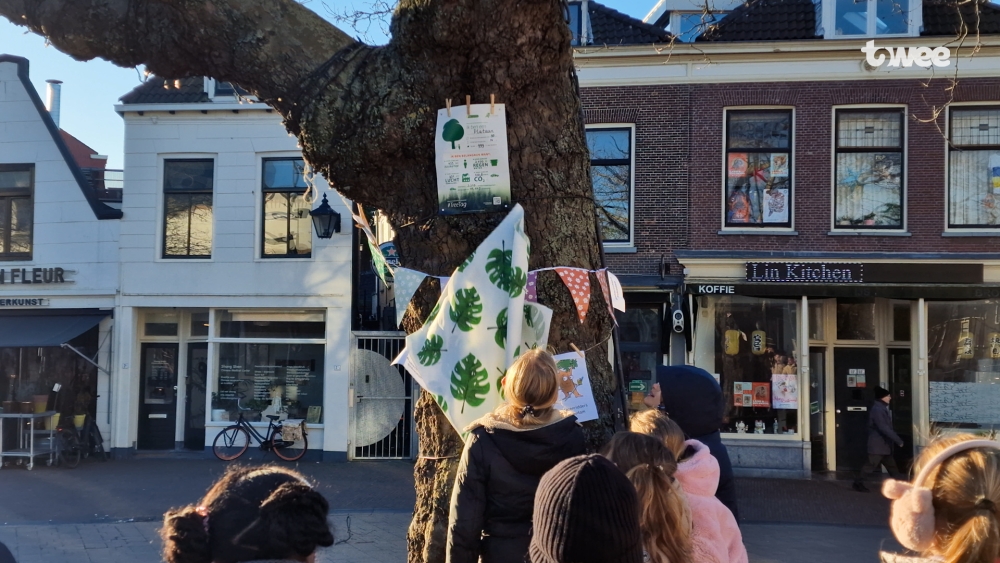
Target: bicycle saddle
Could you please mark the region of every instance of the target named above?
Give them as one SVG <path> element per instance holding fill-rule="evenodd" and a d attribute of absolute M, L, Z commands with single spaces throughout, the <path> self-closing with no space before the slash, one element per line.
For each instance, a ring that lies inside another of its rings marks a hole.
<path fill-rule="evenodd" d="M 281 417 L 277 415 L 266 415 L 266 417 L 272 421 L 279 421 L 277 420 Z"/>

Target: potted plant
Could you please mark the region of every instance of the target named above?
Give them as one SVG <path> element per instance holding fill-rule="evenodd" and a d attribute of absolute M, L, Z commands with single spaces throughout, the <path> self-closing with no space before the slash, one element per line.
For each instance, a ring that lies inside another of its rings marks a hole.
<path fill-rule="evenodd" d="M 84 388 L 77 393 L 74 402 L 74 407 L 73 411 L 74 415 L 74 425 L 78 428 L 82 428 L 85 422 L 85 417 L 89 412 L 92 395 L 89 390 L 89 388 Z"/>
<path fill-rule="evenodd" d="M 269 404 L 268 402 L 257 399 L 253 399 L 245 403 L 245 407 L 249 409 L 246 414 L 246 419 L 251 422 L 257 422 L 261 420 L 261 412 L 267 408 Z"/>
<path fill-rule="evenodd" d="M 213 392 L 211 395 L 211 421 L 229 421 L 229 414 L 226 403 L 230 402 L 219 398 L 218 392 Z"/>

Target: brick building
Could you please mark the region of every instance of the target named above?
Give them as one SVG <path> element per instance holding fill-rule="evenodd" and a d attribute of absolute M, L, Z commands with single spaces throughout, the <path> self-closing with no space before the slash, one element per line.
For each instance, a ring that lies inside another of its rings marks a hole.
<path fill-rule="evenodd" d="M 990 4 L 866 1 L 758 0 L 701 14 L 701 26 L 681 0 L 661 0 L 646 19 L 682 34 L 654 37 L 664 28 L 629 20 L 591 1 L 581 8 L 591 19 L 580 23 L 577 58 L 597 198 L 604 210 L 607 263 L 621 278 L 631 307 L 622 319 L 622 347 L 628 379 L 647 380 L 657 364 L 688 362 L 717 374 L 730 406 L 723 432 L 735 464 L 745 474 L 803 476 L 814 470 L 846 470 L 858 467 L 865 450 L 867 410 L 876 384 L 891 389 L 897 429 L 907 443 L 898 457 L 905 464 L 935 430 L 989 431 L 999 426 L 1000 350 L 1000 67 L 1000 9 Z M 667 356 L 665 320 L 671 307 L 687 310 L 688 338 L 674 338 Z"/>

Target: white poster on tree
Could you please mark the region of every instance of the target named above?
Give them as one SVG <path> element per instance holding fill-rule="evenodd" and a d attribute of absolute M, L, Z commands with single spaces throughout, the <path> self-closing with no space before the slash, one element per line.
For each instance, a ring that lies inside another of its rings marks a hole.
<path fill-rule="evenodd" d="M 597 419 L 599 415 L 594 398 L 584 354 L 573 351 L 555 356 L 557 371 L 559 394 L 558 408 L 573 411 L 577 418 L 581 422 Z"/>
<path fill-rule="evenodd" d="M 403 365 L 425 390 L 434 394 L 444 414 L 460 434 L 473 421 L 491 411 L 501 402 L 500 387 L 503 376 L 516 357 L 526 349 L 547 344 L 552 312 L 548 307 L 524 302 L 528 263 L 528 239 L 524 231 L 523 208 L 516 204 L 509 214 L 465 262 L 454 271 L 422 328 L 406 337 L 406 347 L 392 363 Z"/>
<path fill-rule="evenodd" d="M 510 206 L 511 196 L 505 106 L 501 104 L 473 104 L 467 107 L 461 106 L 438 110 L 435 138 L 435 157 L 439 203 L 439 214 L 456 214 L 507 210 Z"/>

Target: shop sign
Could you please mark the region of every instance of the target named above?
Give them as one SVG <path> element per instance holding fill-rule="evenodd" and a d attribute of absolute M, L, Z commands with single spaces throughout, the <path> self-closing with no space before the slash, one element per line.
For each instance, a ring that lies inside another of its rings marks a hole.
<path fill-rule="evenodd" d="M 2 298 L 0 301 L 0 308 L 10 308 L 33 307 L 44 307 L 49 305 L 49 299 L 45 298 Z"/>
<path fill-rule="evenodd" d="M 32 268 L 26 268 L 0 269 L 0 284 L 55 284 L 72 283 L 72 280 L 66 280 L 66 270 L 60 267 L 36 267 Z"/>
<path fill-rule="evenodd" d="M 797 283 L 820 283 L 831 284 L 864 283 L 864 265 L 859 263 L 836 263 L 814 262 L 805 263 L 779 262 L 746 262 L 746 282 Z"/>
<path fill-rule="evenodd" d="M 701 294 L 736 294 L 736 287 L 733 285 L 722 285 L 698 284 L 696 287 L 696 293 Z"/>

